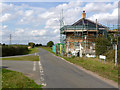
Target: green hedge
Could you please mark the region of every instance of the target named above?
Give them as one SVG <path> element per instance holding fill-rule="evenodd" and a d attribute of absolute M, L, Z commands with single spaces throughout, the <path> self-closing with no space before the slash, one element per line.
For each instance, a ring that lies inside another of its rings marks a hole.
<path fill-rule="evenodd" d="M 18 45 L 12 46 L 8 45 L 10 46 L 5 45 L 7 46 L 2 46 L 2 56 L 5 57 L 3 56 L 8 56 L 21 55 L 28 54 L 29 52 L 28 48 L 26 47 L 28 46 L 21 46 L 23 45 L 18 46 L 20 45 L 16 46 Z M 1 47 L 0 46 L 0 48 L 1 48 Z"/>

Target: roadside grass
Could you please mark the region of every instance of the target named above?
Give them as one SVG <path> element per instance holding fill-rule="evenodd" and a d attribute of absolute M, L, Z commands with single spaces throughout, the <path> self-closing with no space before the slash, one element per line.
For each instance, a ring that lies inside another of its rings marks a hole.
<path fill-rule="evenodd" d="M 38 51 L 38 47 L 34 47 L 34 48 L 29 49 L 29 54 L 37 53 Z"/>
<path fill-rule="evenodd" d="M 5 69 L 2 69 L 2 86 L 3 90 L 5 88 L 41 88 L 42 86 L 41 85 L 37 85 L 34 81 L 25 76 L 23 76 L 25 75 L 19 72 L 9 70 Z"/>
<path fill-rule="evenodd" d="M 83 58 L 77 57 L 73 57 L 69 58 L 64 56 L 65 57 L 61 57 L 68 61 L 72 63 L 82 67 L 93 72 L 94 72 L 99 75 L 105 78 L 112 80 L 116 82 L 118 82 L 118 69 L 119 68 L 115 67 L 114 63 L 106 62 L 105 64 L 104 61 L 101 61 L 100 63 L 100 59 L 96 58 L 89 58 L 81 57 Z M 49 47 L 41 47 L 44 49 L 48 51 L 53 53 L 51 48 Z M 56 55 L 60 57 L 62 56 Z"/>
<path fill-rule="evenodd" d="M 77 57 L 73 58 L 63 57 L 64 59 L 68 61 L 77 65 L 81 66 L 86 69 L 96 73 L 101 76 L 112 80 L 116 82 L 118 82 L 118 68 L 116 67 L 115 66 L 113 63 L 109 63 L 109 62 L 104 63 L 104 61 L 99 62 L 101 61 L 96 58 L 83 58 Z"/>
<path fill-rule="evenodd" d="M 118 84 L 120 88 L 120 63 L 118 63 Z"/>
<path fill-rule="evenodd" d="M 3 60 L 12 60 L 25 61 L 39 61 L 39 56 L 31 55 L 27 56 L 23 56 L 17 57 L 3 58 L 1 59 Z"/>
<path fill-rule="evenodd" d="M 2 81 L 2 69 L 0 69 L 0 81 Z M 2 89 L 2 82 L 0 82 L 0 90 Z"/>
<path fill-rule="evenodd" d="M 39 48 L 41 48 L 50 52 L 53 53 L 52 51 L 52 47 L 46 47 L 42 46 Z"/>

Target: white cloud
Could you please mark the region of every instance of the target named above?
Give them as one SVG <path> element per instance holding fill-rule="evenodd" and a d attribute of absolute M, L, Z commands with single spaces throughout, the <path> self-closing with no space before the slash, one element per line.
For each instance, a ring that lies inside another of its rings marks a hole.
<path fill-rule="evenodd" d="M 0 25 L 0 29 L 3 30 L 7 28 L 9 26 L 7 25 Z"/>
<path fill-rule="evenodd" d="M 4 24 L 3 29 L 5 29 L 9 26 L 5 25 Z"/>
<path fill-rule="evenodd" d="M 117 24 L 118 22 L 118 8 L 115 8 L 112 13 L 107 13 L 109 12 L 103 13 L 95 14 L 92 16 L 88 18 L 95 21 L 97 19 L 99 19 L 97 20 L 103 23 L 108 24 L 108 23 L 111 24 Z"/>
<path fill-rule="evenodd" d="M 0 3 L 1 10 L 0 13 L 10 12 L 8 11 L 12 9 L 13 9 L 14 5 L 12 4 L 10 4 Z"/>
<path fill-rule="evenodd" d="M 54 12 L 46 12 L 42 14 L 41 17 L 44 18 L 49 18 L 49 16 L 54 14 Z"/>
<path fill-rule="evenodd" d="M 10 20 L 11 14 L 10 13 L 6 13 L 0 18 L 0 22 L 4 22 L 5 21 Z"/>
<path fill-rule="evenodd" d="M 29 16 L 33 15 L 34 11 L 33 13 L 33 10 L 29 10 L 25 11 L 25 16 Z"/>
<path fill-rule="evenodd" d="M 33 30 L 32 32 L 31 30 L 31 35 L 34 36 L 42 36 L 46 34 L 46 30 Z"/>
<path fill-rule="evenodd" d="M 36 42 L 40 42 L 45 43 L 50 40 L 54 40 L 55 42 L 59 42 L 60 30 L 59 31 L 60 24 L 59 19 L 60 21 L 60 14 L 62 11 L 63 8 L 63 13 L 65 25 L 70 25 L 81 18 L 82 11 L 85 10 L 87 14 L 87 18 L 91 19 L 91 20 L 95 21 L 95 19 L 98 19 L 98 21 L 103 23 L 110 22 L 112 23 L 116 22 L 118 13 L 117 6 L 117 2 L 111 3 L 88 3 L 84 5 L 86 6 L 82 5 L 85 4 L 82 2 L 76 1 L 72 1 L 68 3 L 61 4 L 55 7 L 52 7 L 48 9 L 36 7 L 32 7 L 25 4 L 21 5 L 23 6 L 12 5 L 14 4 L 9 5 L 10 4 L 4 4 L 3 11 L 4 12 L 2 17 L 3 19 L 0 18 L 0 22 L 6 22 L 10 20 L 13 21 L 15 20 L 14 26 L 17 25 L 17 29 L 13 29 L 15 30 L 14 35 L 15 35 L 19 37 L 27 37 L 25 38 L 21 38 L 26 40 L 26 38 L 31 39 L 28 37 L 32 37 L 31 41 L 32 40 Z M 22 24 L 23 26 L 24 27 L 25 25 L 29 25 L 27 28 L 22 28 Z M 5 29 L 9 29 L 9 24 L 8 27 L 6 27 L 4 26 Z M 20 38 L 16 38 L 16 40 L 18 39 Z M 7 7 L 8 6 L 8 9 Z"/>
<path fill-rule="evenodd" d="M 86 4 L 84 8 L 82 9 L 84 9 L 88 12 L 93 12 L 97 13 L 102 12 L 107 12 L 111 10 L 112 10 L 117 7 L 116 4 L 117 3 L 110 4 L 112 3 L 104 4 L 106 3 L 102 3 L 98 2 L 100 3 L 96 2 L 98 3 L 90 3 Z M 100 8 L 101 7 L 103 8 Z"/>

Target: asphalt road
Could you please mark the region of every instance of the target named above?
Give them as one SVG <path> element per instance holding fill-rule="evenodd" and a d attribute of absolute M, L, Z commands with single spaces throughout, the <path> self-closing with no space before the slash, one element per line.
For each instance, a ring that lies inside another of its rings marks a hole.
<path fill-rule="evenodd" d="M 49 52 L 44 50 L 40 48 L 39 51 L 40 61 L 13 61 L 3 60 L 2 63 L 3 68 L 7 68 L 11 70 L 18 71 L 23 73 L 27 76 L 32 79 L 38 84 L 43 84 L 46 85 L 42 88 L 115 88 L 111 85 L 110 85 L 102 80 L 99 79 L 87 73 L 73 65 L 66 62 L 60 58 L 55 56 Z"/>
<path fill-rule="evenodd" d="M 40 60 L 42 64 L 44 73 L 45 74 L 44 77 L 46 84 L 46 86 L 44 87 L 51 88 L 114 88 L 114 87 L 95 77 L 81 70 L 73 65 L 70 64 L 66 62 L 60 58 L 57 57 L 47 51 L 44 50 L 40 48 L 39 50 Z"/>
<path fill-rule="evenodd" d="M 40 72 L 39 68 L 38 61 L 32 62 L 34 61 L 21 61 L 7 60 L 3 60 L 2 63 L 2 67 L 10 70 L 21 72 L 26 76 L 33 80 L 38 84 L 41 84 L 40 78 L 40 74 L 39 70 Z M 36 65 L 33 64 L 36 63 Z M 35 70 L 34 68 L 35 66 Z"/>

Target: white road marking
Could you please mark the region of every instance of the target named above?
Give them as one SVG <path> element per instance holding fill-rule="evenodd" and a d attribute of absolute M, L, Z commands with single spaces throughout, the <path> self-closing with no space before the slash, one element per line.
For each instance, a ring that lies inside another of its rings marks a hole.
<path fill-rule="evenodd" d="M 36 61 L 34 61 L 33 64 L 33 71 L 36 71 Z"/>
<path fill-rule="evenodd" d="M 42 65 L 40 61 L 40 57 L 39 55 L 39 59 L 38 63 L 40 71 L 40 77 L 41 85 L 46 86 L 46 84 L 43 77 L 44 76 L 43 69 Z"/>

